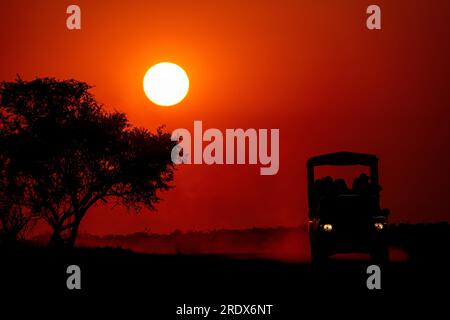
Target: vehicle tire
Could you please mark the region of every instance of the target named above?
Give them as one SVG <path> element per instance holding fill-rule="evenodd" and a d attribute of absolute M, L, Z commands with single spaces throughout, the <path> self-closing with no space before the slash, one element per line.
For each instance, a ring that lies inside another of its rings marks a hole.
<path fill-rule="evenodd" d="M 380 265 L 385 264 L 389 262 L 389 250 L 388 246 L 384 245 L 380 245 L 382 246 L 375 247 L 370 253 L 371 261 L 378 265 Z"/>
<path fill-rule="evenodd" d="M 312 242 L 311 245 L 311 258 L 312 264 L 316 266 L 321 265 L 322 265 L 326 262 L 327 258 L 327 256 L 320 248 L 317 244 Z"/>

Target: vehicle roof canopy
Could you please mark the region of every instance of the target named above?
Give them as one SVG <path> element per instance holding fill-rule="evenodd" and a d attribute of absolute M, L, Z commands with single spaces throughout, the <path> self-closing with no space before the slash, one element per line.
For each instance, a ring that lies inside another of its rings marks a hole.
<path fill-rule="evenodd" d="M 343 151 L 343 152 L 330 153 L 312 157 L 307 162 L 307 166 L 310 167 L 329 165 L 343 166 L 350 165 L 355 165 L 374 166 L 378 164 L 378 159 L 375 155 L 369 154 Z"/>

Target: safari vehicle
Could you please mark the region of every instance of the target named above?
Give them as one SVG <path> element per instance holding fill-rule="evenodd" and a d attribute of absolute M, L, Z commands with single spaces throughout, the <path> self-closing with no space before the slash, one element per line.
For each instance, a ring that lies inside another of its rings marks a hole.
<path fill-rule="evenodd" d="M 312 261 L 317 262 L 326 260 L 330 256 L 337 253 L 349 253 L 360 252 L 369 253 L 372 259 L 380 263 L 388 261 L 387 226 L 388 209 L 380 209 L 380 190 L 378 172 L 378 159 L 375 155 L 349 152 L 338 152 L 313 157 L 308 160 L 307 165 L 308 193 L 309 219 L 309 231 Z M 370 170 L 370 176 L 363 173 L 355 179 L 351 188 L 347 187 L 343 179 L 333 180 L 330 176 L 315 180 L 315 168 L 319 166 L 367 166 Z"/>

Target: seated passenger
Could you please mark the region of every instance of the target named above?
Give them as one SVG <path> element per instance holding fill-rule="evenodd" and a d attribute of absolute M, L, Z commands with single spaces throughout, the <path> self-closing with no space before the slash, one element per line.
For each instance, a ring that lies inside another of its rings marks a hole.
<path fill-rule="evenodd" d="M 352 187 L 352 192 L 358 194 L 368 194 L 369 192 L 370 187 L 369 178 L 367 174 L 363 173 L 361 173 L 360 176 L 354 179 Z"/>
<path fill-rule="evenodd" d="M 337 195 L 347 194 L 349 191 L 349 190 L 346 183 L 344 179 L 340 178 L 339 178 L 334 181 L 335 193 Z"/>
<path fill-rule="evenodd" d="M 332 196 L 334 192 L 334 184 L 333 179 L 331 176 L 327 176 L 323 178 L 322 177 L 323 183 L 323 196 Z"/>

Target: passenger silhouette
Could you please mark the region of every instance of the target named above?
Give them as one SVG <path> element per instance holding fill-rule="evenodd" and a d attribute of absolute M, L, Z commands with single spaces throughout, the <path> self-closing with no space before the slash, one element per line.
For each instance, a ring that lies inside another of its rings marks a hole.
<path fill-rule="evenodd" d="M 363 173 L 361 173 L 360 176 L 354 179 L 352 187 L 352 192 L 358 194 L 368 194 L 370 189 L 370 186 L 369 177 L 367 174 Z"/>
<path fill-rule="evenodd" d="M 328 197 L 334 194 L 334 184 L 333 179 L 331 176 L 327 176 L 323 178 L 323 196 Z"/>
<path fill-rule="evenodd" d="M 337 195 L 347 194 L 349 190 L 346 183 L 344 179 L 340 178 L 336 179 L 335 178 L 334 184 L 336 196 Z"/>

